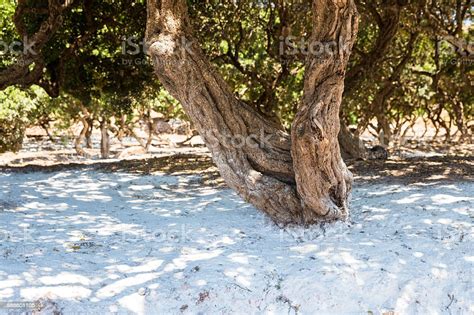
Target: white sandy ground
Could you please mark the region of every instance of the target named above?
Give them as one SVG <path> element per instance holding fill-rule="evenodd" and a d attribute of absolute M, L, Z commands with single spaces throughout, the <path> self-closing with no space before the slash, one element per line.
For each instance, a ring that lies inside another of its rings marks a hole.
<path fill-rule="evenodd" d="M 203 187 L 197 176 L 141 176 L 124 173 L 103 173 L 88 169 L 50 173 L 0 174 L 0 302 L 27 301 L 48 298 L 65 314 L 374 314 L 392 311 L 402 314 L 473 314 L 474 239 L 474 183 L 399 185 L 364 185 L 355 187 L 352 204 L 352 215 L 349 221 L 307 229 L 278 229 L 230 190 Z M 2 308 L 0 314 L 14 313 L 16 310 Z"/>

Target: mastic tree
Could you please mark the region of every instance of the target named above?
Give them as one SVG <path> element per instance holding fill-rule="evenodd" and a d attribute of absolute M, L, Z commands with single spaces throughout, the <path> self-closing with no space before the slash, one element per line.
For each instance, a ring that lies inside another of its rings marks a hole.
<path fill-rule="evenodd" d="M 465 140 L 472 138 L 473 97 L 472 26 L 472 0 L 422 1 L 390 0 L 331 0 L 309 1 L 303 0 L 175 1 L 87 0 L 20 0 L 0 8 L 12 17 L 13 23 L 2 23 L 2 38 L 23 42 L 23 54 L 3 54 L 0 66 L 0 89 L 13 85 L 25 88 L 36 83 L 52 96 L 74 96 L 69 116 L 81 118 L 86 136 L 94 120 L 101 122 L 103 135 L 110 117 L 118 117 L 122 126 L 133 121 L 123 116 L 135 103 L 146 116 L 151 95 L 160 95 L 160 100 L 169 100 L 154 79 L 149 64 L 133 64 L 134 56 L 123 56 L 121 35 L 143 37 L 147 21 L 147 46 L 158 77 L 166 89 L 181 103 L 208 145 L 223 176 L 231 187 L 278 222 L 312 222 L 321 218 L 338 218 L 347 215 L 347 197 L 350 190 L 350 175 L 340 158 L 335 137 L 339 131 L 339 142 L 345 157 L 365 157 L 365 148 L 356 137 L 369 129 L 386 144 L 401 136 L 420 118 L 433 124 L 437 131 L 444 129 L 449 140 L 453 125 Z M 173 112 L 175 103 L 166 101 L 156 106 Z M 358 18 L 360 31 L 349 60 Z M 144 49 L 139 49 L 139 59 L 144 59 Z M 337 110 L 341 118 L 338 127 Z M 50 111 L 41 111 L 46 117 Z"/>
<path fill-rule="evenodd" d="M 356 0 L 360 17 L 360 33 L 348 66 L 341 115 L 340 144 L 344 159 L 364 157 L 366 149 L 356 137 L 367 130 L 380 137 L 383 145 L 388 145 L 407 132 L 412 124 L 421 118 L 449 136 L 453 127 L 465 140 L 469 140 L 472 111 L 472 28 L 468 22 L 472 17 L 472 0 L 426 1 L 384 0 L 372 1 Z M 311 3 L 303 0 L 271 0 L 262 2 L 250 0 L 228 1 L 188 1 L 190 21 L 203 50 L 238 97 L 288 132 L 302 96 L 305 58 L 308 53 L 322 46 L 310 46 L 308 40 L 311 21 Z M 76 94 L 90 94 L 87 90 L 102 90 L 104 78 L 110 78 L 111 94 L 124 94 L 135 85 L 152 83 L 150 68 L 145 62 L 139 65 L 133 64 L 133 58 L 144 56 L 119 56 L 110 50 L 118 50 L 120 35 L 129 36 L 133 34 L 137 43 L 143 35 L 146 10 L 144 1 L 76 1 L 67 1 L 67 7 L 60 11 L 61 28 L 56 28 L 56 35 L 42 38 L 47 42 L 39 46 L 41 54 L 34 57 L 45 66 L 42 72 L 31 73 L 36 67 L 32 59 L 22 67 L 9 67 L 2 72 L 2 79 L 24 86 L 35 83 L 40 85 L 53 95 L 66 89 L 63 78 L 78 83 L 68 90 Z M 2 17 L 14 14 L 14 24 L 2 25 L 2 37 L 23 40 L 21 34 L 35 34 L 57 15 L 56 1 L 20 1 L 16 7 L 12 1 L 3 2 Z M 27 72 L 13 77 L 7 73 L 19 68 Z M 108 73 L 100 76 L 86 75 L 85 71 Z M 135 91 L 121 99 L 125 102 L 137 95 Z M 128 87 L 120 83 L 129 81 L 132 85 Z M 141 72 L 144 76 L 128 75 Z M 14 66 L 18 57 L 10 60 Z M 65 60 L 70 65 L 64 68 Z M 355 133 L 349 131 L 349 125 Z"/>
<path fill-rule="evenodd" d="M 323 218 L 330 219 L 345 218 L 348 212 L 348 199 L 352 183 L 352 177 L 340 155 L 337 138 L 339 131 L 339 109 L 343 92 L 345 72 L 352 45 L 356 38 L 358 21 L 355 3 L 351 0 L 314 0 L 312 4 L 313 15 L 309 43 L 332 44 L 333 50 L 323 54 L 308 54 L 305 63 L 305 74 L 302 100 L 292 125 L 291 135 L 283 131 L 271 121 L 236 96 L 203 52 L 194 35 L 188 13 L 187 1 L 149 0 L 146 39 L 149 54 L 153 59 L 156 74 L 166 89 L 180 102 L 200 133 L 211 152 L 214 160 L 227 184 L 238 192 L 243 198 L 268 214 L 274 221 L 282 223 L 311 223 Z M 238 146 L 235 142 L 235 138 L 244 139 Z"/>

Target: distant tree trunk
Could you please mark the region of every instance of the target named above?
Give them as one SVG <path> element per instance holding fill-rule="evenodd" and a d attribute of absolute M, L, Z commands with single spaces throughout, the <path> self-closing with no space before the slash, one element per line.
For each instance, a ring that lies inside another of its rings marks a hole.
<path fill-rule="evenodd" d="M 49 121 L 43 121 L 39 123 L 40 125 L 46 133 L 47 136 L 49 140 L 53 143 L 55 142 L 55 140 L 49 129 Z"/>
<path fill-rule="evenodd" d="M 104 159 L 108 159 L 110 155 L 110 143 L 108 129 L 108 123 L 106 118 L 102 118 L 100 122 L 101 140 L 101 157 Z"/>
<path fill-rule="evenodd" d="M 122 144 L 123 146 L 123 139 L 125 135 L 126 126 L 126 117 L 125 115 L 121 115 L 120 117 L 118 129 L 117 134 L 117 138 Z"/>
<path fill-rule="evenodd" d="M 132 137 L 136 139 L 143 148 L 146 149 L 146 143 L 134 130 L 133 126 L 131 126 L 130 128 L 129 126 L 129 131 Z"/>
<path fill-rule="evenodd" d="M 148 0 L 147 42 L 148 52 L 153 59 L 156 73 L 164 86 L 182 105 L 210 150 L 222 176 L 230 187 L 236 190 L 243 198 L 262 210 L 278 223 L 310 224 L 323 219 L 345 218 L 347 214 L 347 200 L 351 188 L 352 178 L 341 158 L 337 138 L 339 130 L 339 109 L 343 92 L 345 69 L 357 32 L 357 13 L 353 0 L 313 0 L 314 17 L 311 41 L 322 43 L 334 48 L 333 53 L 308 56 L 306 63 L 306 74 L 303 98 L 292 128 L 292 137 L 281 130 L 278 125 L 265 118 L 254 109 L 237 98 L 203 53 L 193 37 L 188 19 L 186 0 Z"/>
<path fill-rule="evenodd" d="M 85 139 L 86 141 L 86 145 L 88 148 L 92 148 L 92 146 L 89 147 L 90 135 L 89 133 L 91 129 L 92 131 L 93 125 L 93 119 L 89 116 L 91 116 L 88 110 L 84 104 L 80 103 L 78 103 L 78 105 L 81 109 L 82 115 L 80 116 L 80 120 L 83 126 L 83 127 L 78 137 L 76 137 L 74 145 L 75 145 L 75 149 L 78 155 L 85 156 L 87 155 L 82 146 L 82 145 Z"/>
<path fill-rule="evenodd" d="M 367 156 L 367 151 L 363 143 L 358 136 L 351 132 L 347 126 L 341 120 L 340 131 L 338 137 L 340 146 L 341 154 L 344 160 L 355 159 L 365 159 Z"/>
<path fill-rule="evenodd" d="M 145 116 L 147 125 L 148 135 L 147 140 L 145 146 L 145 151 L 148 152 L 150 148 L 151 144 L 153 140 L 153 133 L 154 127 L 153 120 L 151 117 L 151 112 L 152 111 L 148 110 Z"/>
<path fill-rule="evenodd" d="M 89 127 L 86 132 L 85 136 L 86 142 L 86 147 L 90 149 L 93 148 L 92 138 L 92 134 L 94 127 L 94 122 L 93 118 L 89 117 L 88 119 L 87 117 L 87 122 L 89 126 Z"/>
<path fill-rule="evenodd" d="M 82 117 L 81 120 L 83 127 L 80 133 L 76 138 L 74 143 L 77 154 L 81 156 L 85 156 L 86 154 L 83 148 L 82 149 L 82 144 L 83 142 L 89 126 L 86 118 Z"/>

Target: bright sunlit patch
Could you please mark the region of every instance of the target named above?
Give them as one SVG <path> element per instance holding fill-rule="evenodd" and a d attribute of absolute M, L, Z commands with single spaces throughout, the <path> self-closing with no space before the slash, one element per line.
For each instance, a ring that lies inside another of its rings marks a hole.
<path fill-rule="evenodd" d="M 24 284 L 24 281 L 17 279 L 11 279 L 13 280 L 8 280 L 0 281 L 0 289 L 2 289 L 16 287 L 20 286 Z"/>
<path fill-rule="evenodd" d="M 228 270 L 224 271 L 224 275 L 225 275 L 230 278 L 232 278 L 239 284 L 245 287 L 247 287 L 251 285 L 254 272 L 254 269 L 239 267 L 239 268 L 231 270 Z"/>
<path fill-rule="evenodd" d="M 365 219 L 367 221 L 381 221 L 385 219 L 387 217 L 384 215 L 373 215 Z"/>
<path fill-rule="evenodd" d="M 119 272 L 126 273 L 151 272 L 156 270 L 163 264 L 163 260 L 162 260 L 153 259 L 139 266 L 118 265 L 116 266 L 109 267 L 106 269 L 113 270 L 118 270 Z"/>
<path fill-rule="evenodd" d="M 137 293 L 133 293 L 135 294 L 128 295 L 121 298 L 118 301 L 119 304 L 130 311 L 131 313 L 139 315 L 144 315 L 146 314 L 145 309 L 145 296 L 142 296 Z"/>
<path fill-rule="evenodd" d="M 3 290 L 0 289 L 0 300 L 5 300 L 11 298 L 14 294 L 14 290 L 12 288 L 8 288 Z"/>
<path fill-rule="evenodd" d="M 465 256 L 464 259 L 465 261 L 469 262 L 474 263 L 474 256 Z"/>
<path fill-rule="evenodd" d="M 81 286 L 42 286 L 44 287 L 39 287 L 25 288 L 20 290 L 20 294 L 22 298 L 26 300 L 33 301 L 41 298 L 46 296 L 55 299 L 81 299 L 89 297 L 91 294 L 91 290 Z"/>
<path fill-rule="evenodd" d="M 410 204 L 414 203 L 418 201 L 424 197 L 424 195 L 420 194 L 413 194 L 409 196 L 404 198 L 398 199 L 393 201 L 394 203 L 403 204 Z"/>
<path fill-rule="evenodd" d="M 451 219 L 443 218 L 442 219 L 438 219 L 437 222 L 440 223 L 444 225 L 450 225 L 453 221 Z"/>
<path fill-rule="evenodd" d="M 249 264 L 249 257 L 246 255 L 242 253 L 234 253 L 228 256 L 229 257 L 231 261 L 242 264 Z"/>
<path fill-rule="evenodd" d="M 208 282 L 206 280 L 201 279 L 199 280 L 198 280 L 194 283 L 198 286 L 203 286 L 207 285 Z"/>
<path fill-rule="evenodd" d="M 104 202 L 108 202 L 112 200 L 112 197 L 104 195 L 102 195 L 98 193 L 90 193 L 86 195 L 78 195 L 74 194 L 73 197 L 79 201 L 90 202 L 97 201 Z"/>
<path fill-rule="evenodd" d="M 400 186 L 396 185 L 391 185 L 393 186 L 388 186 L 384 188 L 386 189 L 379 189 L 376 191 L 372 191 L 368 192 L 368 195 L 379 196 L 401 192 L 410 190 L 408 189 L 410 188 L 404 188 Z"/>
<path fill-rule="evenodd" d="M 163 253 L 170 253 L 174 251 L 174 247 L 162 247 L 164 248 L 160 248 L 159 251 Z"/>
<path fill-rule="evenodd" d="M 304 245 L 291 247 L 290 249 L 291 251 L 295 251 L 301 254 L 306 254 L 317 251 L 319 247 L 315 244 L 306 244 Z"/>
<path fill-rule="evenodd" d="M 340 255 L 342 259 L 342 261 L 358 270 L 360 264 L 362 262 L 353 257 L 351 253 L 345 252 L 340 253 Z"/>
<path fill-rule="evenodd" d="M 441 279 L 446 279 L 448 277 L 448 273 L 445 269 L 433 268 L 432 267 L 431 272 L 436 278 Z"/>
<path fill-rule="evenodd" d="M 154 185 L 130 185 L 129 188 L 130 190 L 137 191 L 150 190 L 154 188 Z"/>
<path fill-rule="evenodd" d="M 147 282 L 156 279 L 161 275 L 158 273 L 146 273 L 144 274 L 139 274 L 135 276 L 119 280 L 98 290 L 95 297 L 102 298 L 108 298 L 116 295 L 131 287 L 137 286 Z"/>
<path fill-rule="evenodd" d="M 92 281 L 88 278 L 78 274 L 75 274 L 67 272 L 62 272 L 54 276 L 48 276 L 42 277 L 38 279 L 42 284 L 46 285 L 50 285 L 73 284 L 80 284 L 86 286 L 87 286 L 91 285 Z"/>
<path fill-rule="evenodd" d="M 450 195 L 444 194 L 439 194 L 432 196 L 431 199 L 434 203 L 435 204 L 450 204 L 462 201 L 470 201 L 474 200 L 474 198 L 462 197 L 458 197 Z"/>

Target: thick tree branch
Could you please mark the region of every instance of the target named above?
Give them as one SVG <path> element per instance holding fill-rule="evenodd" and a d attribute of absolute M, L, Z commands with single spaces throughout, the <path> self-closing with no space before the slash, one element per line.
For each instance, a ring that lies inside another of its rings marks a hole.
<path fill-rule="evenodd" d="M 369 1 L 364 4 L 361 3 L 360 6 L 366 6 L 368 10 L 377 23 L 379 30 L 374 44 L 370 51 L 363 56 L 358 63 L 351 67 L 351 68 L 347 73 L 345 80 L 345 95 L 350 95 L 374 69 L 386 53 L 393 39 L 397 33 L 400 25 L 400 18 L 402 10 L 405 4 L 394 0 L 386 0 L 382 7 L 382 13 L 378 12 L 373 4 Z"/>
<path fill-rule="evenodd" d="M 14 64 L 0 71 L 0 90 L 12 85 L 18 85 L 26 87 L 39 82 L 42 76 L 45 65 L 42 53 L 42 49 L 52 37 L 61 25 L 62 21 L 62 15 L 65 10 L 72 6 L 74 0 L 68 0 L 64 1 L 58 0 L 48 0 L 48 8 L 41 8 L 31 11 L 26 0 L 19 0 L 14 16 L 14 21 L 17 31 L 24 41 L 24 45 L 30 48 L 18 57 Z M 47 17 L 40 25 L 38 29 L 32 34 L 27 33 L 27 28 L 24 22 L 25 14 L 37 11 L 46 13 Z"/>
<path fill-rule="evenodd" d="M 156 73 L 163 85 L 175 98 L 179 100 L 213 154 L 213 158 L 226 182 L 247 200 L 271 215 L 274 220 L 280 222 L 296 222 L 301 214 L 300 202 L 295 189 L 289 138 L 288 134 L 284 133 L 263 117 L 254 109 L 237 99 L 222 78 L 206 58 L 189 29 L 186 4 L 184 0 L 175 1 L 169 0 L 158 1 L 148 0 L 147 44 L 149 54 L 153 59 Z"/>

